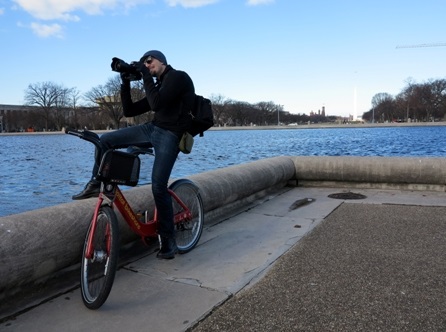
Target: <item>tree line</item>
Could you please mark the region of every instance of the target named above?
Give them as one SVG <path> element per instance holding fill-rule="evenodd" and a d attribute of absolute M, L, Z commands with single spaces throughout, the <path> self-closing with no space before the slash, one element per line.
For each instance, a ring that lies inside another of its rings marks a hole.
<path fill-rule="evenodd" d="M 117 75 L 108 79 L 105 84 L 94 87 L 83 95 L 75 88 L 69 88 L 53 82 L 45 82 L 30 84 L 26 90 L 24 99 L 27 106 L 33 108 L 24 112 L 9 112 L 3 119 L 3 129 L 9 131 L 17 131 L 30 128 L 36 131 L 60 130 L 65 127 L 88 128 L 93 130 L 112 129 L 149 122 L 154 117 L 152 112 L 132 118 L 124 118 L 120 97 L 121 78 Z M 417 83 L 408 78 L 407 84 L 400 93 L 395 96 L 385 93 L 379 93 L 373 96 L 371 102 L 372 108 L 363 114 L 362 119 L 367 122 L 422 121 L 437 121 L 445 119 L 446 107 L 446 79 L 429 80 L 423 83 Z M 209 97 L 212 101 L 216 126 L 262 126 L 335 122 L 337 117 L 313 112 L 309 115 L 303 114 L 294 114 L 284 111 L 283 106 L 270 101 L 254 103 L 233 100 L 220 95 L 213 95 Z M 145 94 L 141 81 L 134 81 L 132 85 L 131 94 L 134 101 L 144 98 Z"/>
<path fill-rule="evenodd" d="M 441 121 L 445 120 L 446 110 L 446 79 L 432 79 L 422 83 L 416 83 L 411 79 L 407 79 L 405 87 L 395 97 L 388 93 L 379 93 L 373 96 L 371 102 L 372 108 L 363 114 L 362 119 L 369 122 L 396 122 L 420 121 L 424 122 Z"/>
<path fill-rule="evenodd" d="M 32 110 L 18 114 L 13 114 L 19 112 L 10 112 L 4 122 L 8 123 L 9 131 L 16 131 L 22 128 L 32 128 L 36 131 L 43 131 L 60 130 L 65 127 L 84 128 L 95 130 L 117 128 L 144 123 L 151 120 L 153 116 L 152 111 L 132 118 L 124 118 L 120 96 L 120 88 L 121 82 L 119 74 L 107 80 L 105 84 L 94 87 L 83 95 L 75 88 L 69 88 L 53 82 L 43 82 L 30 84 L 26 90 L 24 99 L 27 106 L 33 106 Z M 308 121 L 317 122 L 334 121 L 335 117 L 329 118 L 316 114 L 310 116 L 305 114 L 293 114 L 284 111 L 283 106 L 270 101 L 266 102 L 251 103 L 229 99 L 221 95 L 213 95 L 209 97 L 212 101 L 216 126 L 264 126 L 308 123 Z M 144 98 L 145 94 L 142 81 L 134 81 L 132 85 L 131 94 L 134 101 Z"/>

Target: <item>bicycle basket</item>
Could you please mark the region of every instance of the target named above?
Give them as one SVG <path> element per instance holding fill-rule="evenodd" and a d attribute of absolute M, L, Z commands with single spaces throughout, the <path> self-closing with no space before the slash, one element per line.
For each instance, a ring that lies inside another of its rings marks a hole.
<path fill-rule="evenodd" d="M 103 181 L 129 186 L 136 186 L 138 182 L 140 169 L 140 161 L 139 157 L 125 152 L 113 150 L 108 150 L 103 156 L 96 179 Z"/>

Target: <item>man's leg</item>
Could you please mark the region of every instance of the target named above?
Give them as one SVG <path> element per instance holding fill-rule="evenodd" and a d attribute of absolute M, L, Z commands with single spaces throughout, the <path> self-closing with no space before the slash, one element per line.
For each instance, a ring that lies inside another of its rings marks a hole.
<path fill-rule="evenodd" d="M 152 130 L 152 125 L 147 124 L 125 128 L 119 130 L 106 133 L 100 137 L 102 148 L 96 148 L 95 155 L 95 160 L 92 172 L 92 177 L 83 190 L 83 191 L 76 195 L 72 196 L 73 201 L 98 196 L 100 189 L 100 182 L 95 179 L 99 169 L 103 154 L 108 150 L 111 149 L 125 148 L 131 145 L 145 145 L 150 143 L 150 134 Z"/>
<path fill-rule="evenodd" d="M 152 142 L 155 152 L 155 159 L 152 172 L 152 190 L 158 213 L 159 226 L 158 231 L 161 238 L 161 249 L 157 257 L 167 259 L 174 258 L 177 249 L 175 241 L 172 200 L 167 188 L 171 172 L 179 152 L 178 148 L 179 140 L 178 136 L 171 132 L 157 127 L 155 127 L 152 137 Z"/>

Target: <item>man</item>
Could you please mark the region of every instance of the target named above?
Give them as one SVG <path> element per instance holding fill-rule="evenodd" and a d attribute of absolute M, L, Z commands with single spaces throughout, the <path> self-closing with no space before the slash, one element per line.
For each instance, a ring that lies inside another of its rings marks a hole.
<path fill-rule="evenodd" d="M 107 133 L 101 136 L 102 149 L 96 149 L 92 178 L 87 184 L 82 192 L 71 197 L 75 200 L 98 196 L 101 184 L 94 178 L 97 174 L 102 156 L 108 149 L 125 148 L 132 145 L 137 146 L 153 145 L 155 156 L 152 172 L 152 191 L 158 212 L 161 247 L 156 257 L 164 259 L 173 259 L 177 250 L 173 218 L 173 211 L 171 197 L 167 191 L 168 181 L 179 151 L 179 142 L 189 123 L 190 117 L 185 110 L 193 105 L 195 93 L 193 82 L 187 73 L 175 69 L 168 65 L 164 54 L 156 50 L 152 50 L 145 53 L 136 65 L 142 75 L 146 97 L 136 102 L 132 101 L 130 91 L 130 81 L 127 73 L 121 73 L 122 82 L 121 89 L 121 96 L 124 115 L 129 118 L 150 111 L 154 111 L 154 118 L 152 122 Z"/>

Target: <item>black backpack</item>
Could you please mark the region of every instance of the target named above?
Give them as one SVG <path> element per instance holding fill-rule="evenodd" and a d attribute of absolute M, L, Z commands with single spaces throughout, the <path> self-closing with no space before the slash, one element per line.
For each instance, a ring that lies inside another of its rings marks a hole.
<path fill-rule="evenodd" d="M 203 132 L 211 128 L 214 124 L 214 119 L 211 101 L 210 100 L 199 95 L 195 95 L 194 107 L 190 110 L 189 114 L 192 118 L 192 120 L 188 130 L 187 130 L 192 136 L 196 136 L 198 133 L 202 138 Z"/>

